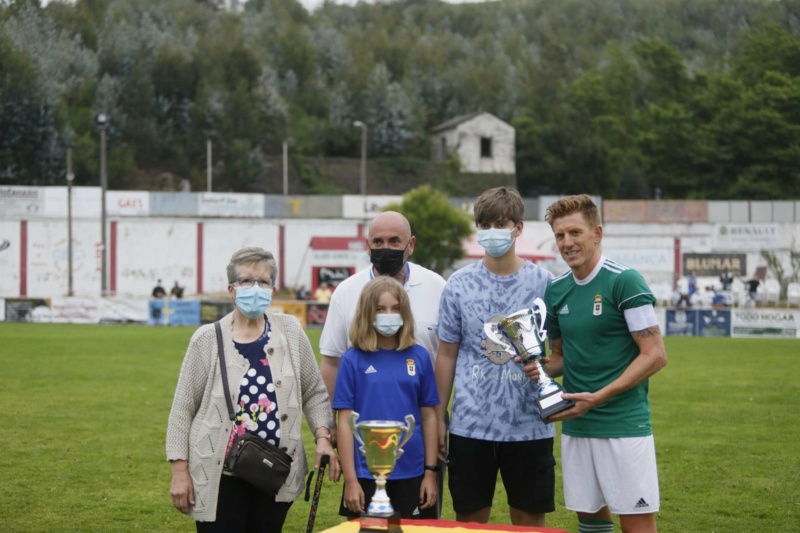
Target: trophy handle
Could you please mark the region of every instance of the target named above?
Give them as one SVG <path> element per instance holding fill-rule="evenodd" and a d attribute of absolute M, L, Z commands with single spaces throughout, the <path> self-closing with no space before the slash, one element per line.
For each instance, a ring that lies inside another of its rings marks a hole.
<path fill-rule="evenodd" d="M 547 330 L 545 329 L 546 313 L 546 307 L 542 299 L 537 297 L 533 303 L 533 316 L 534 322 L 537 327 L 538 335 L 543 342 L 547 337 Z"/>
<path fill-rule="evenodd" d="M 402 428 L 405 432 L 405 434 L 400 442 L 398 446 L 396 457 L 398 458 L 403 454 L 402 446 L 406 444 L 411 437 L 414 431 L 415 427 L 415 419 L 413 415 L 409 414 L 405 416 L 406 427 Z"/>
<path fill-rule="evenodd" d="M 350 427 L 355 438 L 360 444 L 362 450 L 364 450 L 365 444 L 358 430 L 356 423 L 360 415 L 356 412 L 352 410 L 349 422 Z"/>

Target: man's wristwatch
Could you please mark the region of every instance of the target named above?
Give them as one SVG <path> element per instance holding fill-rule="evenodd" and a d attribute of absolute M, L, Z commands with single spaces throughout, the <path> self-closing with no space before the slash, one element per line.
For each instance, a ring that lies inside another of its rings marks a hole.
<path fill-rule="evenodd" d="M 430 471 L 437 472 L 437 473 L 441 471 L 440 467 L 437 465 L 425 465 L 424 468 L 424 470 L 428 470 Z"/>

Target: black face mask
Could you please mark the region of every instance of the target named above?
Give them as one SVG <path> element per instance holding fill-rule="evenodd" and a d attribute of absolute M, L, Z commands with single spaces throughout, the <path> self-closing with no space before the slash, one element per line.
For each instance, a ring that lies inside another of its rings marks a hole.
<path fill-rule="evenodd" d="M 398 249 L 380 248 L 370 250 L 370 259 L 372 264 L 380 275 L 386 275 L 392 277 L 399 273 L 405 263 L 404 256 L 405 249 Z"/>

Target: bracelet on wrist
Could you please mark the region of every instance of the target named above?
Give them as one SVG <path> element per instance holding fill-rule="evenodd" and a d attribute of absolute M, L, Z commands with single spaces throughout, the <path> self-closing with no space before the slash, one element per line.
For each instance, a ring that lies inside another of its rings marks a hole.
<path fill-rule="evenodd" d="M 327 439 L 331 442 L 332 438 L 331 434 L 327 434 L 325 435 L 315 435 L 314 438 L 315 444 L 319 439 L 323 438 Z"/>
<path fill-rule="evenodd" d="M 436 472 L 436 473 L 440 472 L 441 468 L 437 465 L 424 465 L 424 470 Z"/>

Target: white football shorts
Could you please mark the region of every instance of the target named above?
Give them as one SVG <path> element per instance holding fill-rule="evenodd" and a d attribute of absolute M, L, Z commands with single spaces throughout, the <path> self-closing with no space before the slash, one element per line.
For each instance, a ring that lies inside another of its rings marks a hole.
<path fill-rule="evenodd" d="M 565 505 L 569 509 L 577 512 L 596 513 L 606 505 L 613 514 L 624 515 L 655 513 L 659 511 L 660 499 L 654 441 L 654 436 L 622 438 L 586 438 L 561 435 L 561 456 Z"/>

